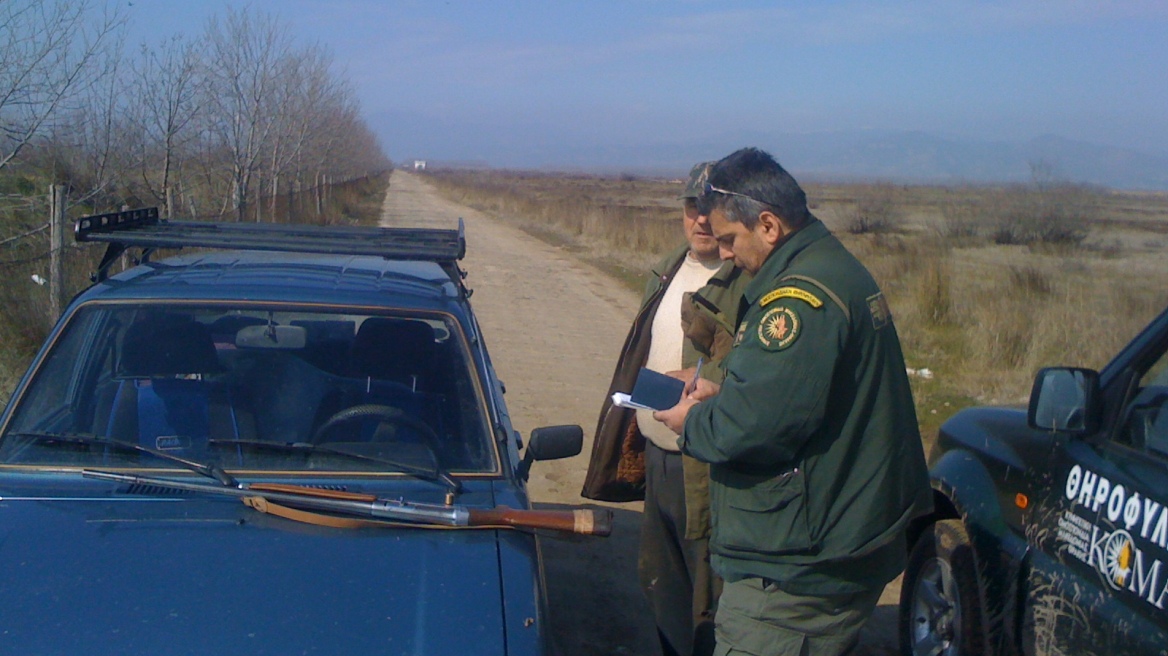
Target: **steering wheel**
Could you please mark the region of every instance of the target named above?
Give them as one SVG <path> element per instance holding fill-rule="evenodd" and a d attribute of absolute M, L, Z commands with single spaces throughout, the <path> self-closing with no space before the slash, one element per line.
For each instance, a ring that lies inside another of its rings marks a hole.
<path fill-rule="evenodd" d="M 371 404 L 364 404 L 347 408 L 334 414 L 315 431 L 311 439 L 312 444 L 320 443 L 325 435 L 341 425 L 369 418 L 379 419 L 379 426 L 369 441 L 375 441 L 383 433 L 382 428 L 385 424 L 406 426 L 418 432 L 423 438 L 436 460 L 439 438 L 435 431 L 425 422 L 404 413 L 401 409 L 387 405 Z"/>

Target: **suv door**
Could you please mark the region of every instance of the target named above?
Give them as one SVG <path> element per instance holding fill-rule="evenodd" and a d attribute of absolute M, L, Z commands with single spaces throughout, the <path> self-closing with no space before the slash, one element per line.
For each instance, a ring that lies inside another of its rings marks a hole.
<path fill-rule="evenodd" d="M 1120 363 L 1130 375 L 1113 376 L 1107 385 L 1126 387 L 1122 390 L 1103 389 L 1102 396 L 1125 399 L 1110 425 L 1105 423 L 1096 435 L 1059 435 L 1053 455 L 1049 493 L 1036 502 L 1027 531 L 1035 551 L 1030 555 L 1023 623 L 1023 645 L 1025 653 L 1118 653 L 1159 654 L 1168 640 L 1168 449 L 1168 359 L 1162 338 L 1154 349 L 1132 354 L 1129 363 Z"/>

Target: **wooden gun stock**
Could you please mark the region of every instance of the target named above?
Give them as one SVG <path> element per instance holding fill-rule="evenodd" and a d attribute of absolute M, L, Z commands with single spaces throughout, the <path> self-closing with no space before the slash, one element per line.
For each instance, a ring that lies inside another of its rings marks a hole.
<path fill-rule="evenodd" d="M 469 509 L 469 526 L 504 525 L 528 528 L 553 530 L 605 537 L 611 534 L 613 514 L 610 509 L 575 509 L 570 511 L 550 510 L 534 510 L 514 509 L 500 506 L 492 510 Z"/>

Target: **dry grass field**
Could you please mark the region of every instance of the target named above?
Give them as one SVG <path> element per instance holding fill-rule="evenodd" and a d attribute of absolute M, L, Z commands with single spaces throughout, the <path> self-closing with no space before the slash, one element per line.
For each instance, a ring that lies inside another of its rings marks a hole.
<path fill-rule="evenodd" d="M 889 298 L 911 370 L 929 370 L 912 378 L 923 434 L 930 442 L 939 424 L 959 408 L 974 404 L 1024 404 L 1035 372 L 1042 366 L 1061 364 L 1098 368 L 1168 303 L 1168 194 L 1120 192 L 1047 182 L 1012 187 L 945 187 L 878 184 L 805 185 L 812 209 L 872 271 Z M 680 242 L 680 181 L 496 171 L 429 171 L 426 176 L 448 198 L 513 223 L 608 270 L 629 286 L 640 287 L 644 270 L 666 250 Z"/>

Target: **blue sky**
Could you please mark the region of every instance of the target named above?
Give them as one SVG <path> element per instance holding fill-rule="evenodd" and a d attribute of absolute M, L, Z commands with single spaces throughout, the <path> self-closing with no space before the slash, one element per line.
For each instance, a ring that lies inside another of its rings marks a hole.
<path fill-rule="evenodd" d="M 179 33 L 197 34 L 206 18 L 228 6 L 269 12 L 285 20 L 296 39 L 325 43 L 356 88 L 366 116 L 393 158 L 423 157 L 485 161 L 497 165 L 587 165 L 586 156 L 599 150 L 699 141 L 736 147 L 752 135 L 870 130 L 922 131 L 952 138 L 986 141 L 1025 140 L 1047 134 L 1168 157 L 1168 2 L 1075 0 L 962 2 L 947 0 L 876 2 L 815 0 L 780 2 L 708 2 L 704 0 L 528 1 L 253 0 L 249 2 L 134 0 L 128 9 L 134 43 Z"/>

